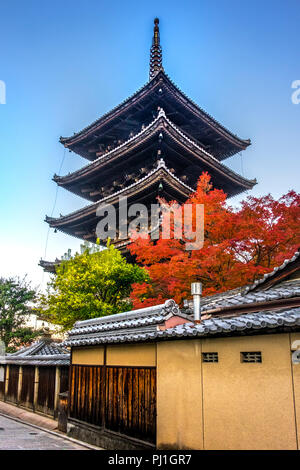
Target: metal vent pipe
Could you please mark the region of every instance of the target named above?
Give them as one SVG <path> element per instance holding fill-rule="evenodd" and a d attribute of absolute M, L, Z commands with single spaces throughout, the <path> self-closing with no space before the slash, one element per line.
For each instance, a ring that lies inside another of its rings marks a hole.
<path fill-rule="evenodd" d="M 195 283 L 191 283 L 191 293 L 193 297 L 194 311 L 194 322 L 196 323 L 200 323 L 201 319 L 201 303 L 202 287 L 202 283 L 200 282 L 193 282 Z"/>

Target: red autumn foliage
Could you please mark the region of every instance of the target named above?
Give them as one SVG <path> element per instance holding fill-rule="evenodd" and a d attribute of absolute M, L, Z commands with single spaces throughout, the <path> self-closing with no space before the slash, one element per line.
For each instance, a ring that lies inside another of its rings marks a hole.
<path fill-rule="evenodd" d="M 199 179 L 196 192 L 192 194 L 187 202 L 193 205 L 193 211 L 196 204 L 204 204 L 204 246 L 198 250 L 186 251 L 184 243 L 177 239 L 160 239 L 156 241 L 142 238 L 134 239 L 129 247 L 131 254 L 136 255 L 136 260 L 148 270 L 150 277 L 150 282 L 134 285 L 131 297 L 135 308 L 158 304 L 172 297 L 177 303 L 182 304 L 183 299 L 190 297 L 190 283 L 199 280 L 203 283 L 203 295 L 211 295 L 251 283 L 280 264 L 287 258 L 291 257 L 300 245 L 300 195 L 292 190 L 276 201 L 270 194 L 258 198 L 250 196 L 242 202 L 239 209 L 234 209 L 226 203 L 226 194 L 221 190 L 213 189 L 208 173 L 203 173 Z"/>

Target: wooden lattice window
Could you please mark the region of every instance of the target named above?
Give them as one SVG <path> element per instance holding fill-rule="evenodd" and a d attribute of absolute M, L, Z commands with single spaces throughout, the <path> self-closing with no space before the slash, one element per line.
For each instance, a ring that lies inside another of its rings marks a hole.
<path fill-rule="evenodd" d="M 202 362 L 208 363 L 217 363 L 218 361 L 218 352 L 205 352 L 203 353 L 202 354 Z"/>
<path fill-rule="evenodd" d="M 241 362 L 244 363 L 261 363 L 262 361 L 262 353 L 257 351 L 254 351 L 250 352 L 241 352 Z"/>

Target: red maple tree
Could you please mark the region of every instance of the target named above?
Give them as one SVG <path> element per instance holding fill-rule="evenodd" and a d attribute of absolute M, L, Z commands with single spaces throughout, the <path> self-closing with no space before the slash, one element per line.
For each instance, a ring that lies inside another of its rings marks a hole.
<path fill-rule="evenodd" d="M 201 281 L 203 285 L 203 296 L 221 292 L 248 284 L 280 264 L 294 253 L 300 245 L 300 195 L 292 190 L 276 201 L 270 194 L 259 198 L 250 196 L 242 202 L 239 209 L 234 209 L 226 203 L 226 194 L 221 190 L 213 189 L 210 176 L 204 172 L 199 179 L 196 192 L 191 195 L 187 202 L 193 206 L 193 218 L 190 223 L 195 226 L 195 204 L 204 204 L 204 243 L 201 249 L 186 251 L 185 239 L 167 239 L 151 240 L 149 236 L 145 238 L 134 238 L 129 246 L 130 253 L 136 256 L 136 261 L 145 267 L 149 273 L 150 280 L 142 284 L 134 284 L 131 298 L 135 308 L 158 304 L 171 297 L 181 305 L 184 299 L 190 297 L 190 283 L 196 281 Z M 171 235 L 174 231 L 174 223 L 171 227 Z"/>

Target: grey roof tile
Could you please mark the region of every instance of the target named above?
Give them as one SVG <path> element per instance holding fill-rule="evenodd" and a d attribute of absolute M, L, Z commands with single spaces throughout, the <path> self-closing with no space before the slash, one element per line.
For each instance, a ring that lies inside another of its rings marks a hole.
<path fill-rule="evenodd" d="M 263 278 L 257 280 L 252 284 L 251 285 L 246 287 L 245 289 L 245 293 L 247 293 L 253 290 L 258 286 L 262 284 L 267 280 L 273 277 L 277 272 L 282 270 L 289 264 L 294 262 L 300 256 L 300 252 L 299 250 L 294 253 L 293 257 L 284 261 L 281 266 L 277 267 L 275 267 L 273 271 L 264 275 Z"/>
<path fill-rule="evenodd" d="M 164 330 L 155 329 L 141 332 L 138 328 L 129 332 L 124 331 L 109 335 L 104 333 L 100 336 L 89 337 L 89 335 L 74 337 L 70 336 L 66 343 L 68 346 L 81 346 L 108 343 L 134 342 L 175 338 L 194 337 L 207 337 L 219 335 L 230 335 L 241 332 L 246 333 L 254 332 L 258 330 L 271 329 L 275 330 L 282 326 L 291 327 L 296 327 L 300 326 L 300 307 L 296 308 L 284 308 L 277 312 L 269 311 L 265 311 L 247 314 L 243 314 L 239 316 L 230 318 L 214 317 L 203 321 L 199 324 L 195 324 L 190 322 L 171 328 Z"/>
<path fill-rule="evenodd" d="M 70 354 L 68 350 L 59 343 L 52 341 L 42 339 L 34 343 L 31 346 L 23 348 L 14 353 L 3 356 L 0 356 L 0 364 L 36 365 L 42 366 L 51 365 L 55 366 L 58 365 L 69 365 L 70 361 Z"/>
<path fill-rule="evenodd" d="M 146 341 L 182 337 L 196 337 L 254 333 L 264 329 L 278 329 L 279 327 L 296 328 L 300 325 L 300 308 L 283 307 L 277 311 L 263 310 L 252 313 L 236 315 L 234 310 L 232 316 L 221 317 L 220 312 L 226 307 L 265 303 L 274 300 L 294 298 L 300 295 L 300 280 L 295 280 L 283 282 L 267 291 L 247 292 L 237 289 L 203 299 L 202 306 L 202 313 L 209 312 L 212 316 L 205 320 L 205 316 L 200 324 L 194 324 L 191 315 L 191 307 L 180 310 L 174 300 L 169 300 L 160 305 L 100 318 L 77 322 L 69 333 L 69 338 L 63 343 L 67 346 L 79 346 L 112 343 Z M 159 326 L 171 315 L 179 315 L 186 319 L 185 323 L 169 329 L 160 330 Z"/>
<path fill-rule="evenodd" d="M 294 280 L 292 281 L 286 281 L 268 290 L 264 291 L 251 292 L 239 293 L 233 295 L 229 294 L 227 298 L 225 294 L 220 298 L 216 298 L 209 300 L 209 298 L 206 298 L 206 302 L 202 305 L 202 313 L 214 309 L 227 307 L 235 305 L 239 305 L 255 303 L 260 302 L 267 302 L 273 300 L 286 299 L 288 298 L 300 296 L 300 280 Z"/>

